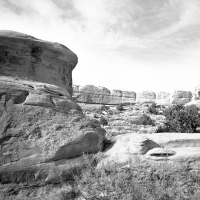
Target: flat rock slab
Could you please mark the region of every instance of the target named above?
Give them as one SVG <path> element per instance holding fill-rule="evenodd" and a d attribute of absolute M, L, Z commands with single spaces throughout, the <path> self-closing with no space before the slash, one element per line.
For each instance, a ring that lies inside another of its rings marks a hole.
<path fill-rule="evenodd" d="M 166 133 L 144 134 L 136 134 L 128 134 L 116 137 L 116 141 L 113 146 L 109 150 L 105 152 L 105 156 L 99 164 L 98 167 L 100 167 L 103 165 L 109 165 L 113 163 L 119 163 L 124 164 L 128 163 L 132 159 L 137 163 L 137 158 L 143 160 L 150 162 L 153 160 L 154 164 L 161 162 L 172 162 L 177 164 L 180 163 L 188 165 L 192 169 L 197 169 L 200 165 L 200 134 L 175 133 Z"/>

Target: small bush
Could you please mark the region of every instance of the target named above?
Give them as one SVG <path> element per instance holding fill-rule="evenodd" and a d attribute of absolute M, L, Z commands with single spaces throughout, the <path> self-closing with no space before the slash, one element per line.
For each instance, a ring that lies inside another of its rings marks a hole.
<path fill-rule="evenodd" d="M 148 109 L 148 112 L 152 114 L 156 115 L 160 112 L 158 110 L 155 102 L 153 102 Z"/>
<path fill-rule="evenodd" d="M 100 108 L 101 111 L 108 111 L 109 109 L 109 107 L 104 105 L 103 104 Z"/>
<path fill-rule="evenodd" d="M 106 118 L 102 116 L 101 115 L 100 121 L 101 125 L 105 126 L 108 125 L 108 122 Z"/>
<path fill-rule="evenodd" d="M 177 132 L 188 133 L 192 133 L 196 132 L 196 129 L 199 125 L 200 127 L 200 118 L 198 114 L 199 110 L 199 109 L 197 106 L 193 105 L 184 107 L 183 105 L 173 105 L 165 110 L 164 112 L 165 118 L 166 116 L 166 121 L 165 126 L 166 124 L 166 130 L 169 132 Z"/>
<path fill-rule="evenodd" d="M 155 124 L 153 120 L 152 121 L 151 117 L 145 114 L 144 114 L 140 116 L 134 123 L 138 125 L 150 125 L 155 126 Z"/>
<path fill-rule="evenodd" d="M 124 109 L 122 104 L 118 104 L 120 105 L 117 105 L 116 109 L 119 111 L 123 111 Z"/>

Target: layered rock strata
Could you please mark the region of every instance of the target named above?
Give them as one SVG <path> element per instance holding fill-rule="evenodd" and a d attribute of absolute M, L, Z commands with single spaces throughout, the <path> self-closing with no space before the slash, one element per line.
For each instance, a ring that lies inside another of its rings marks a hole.
<path fill-rule="evenodd" d="M 72 76 L 71 72 L 77 62 L 77 56 L 66 47 L 60 44 L 47 42 L 20 33 L 4 31 L 0 33 L 0 134 L 0 193 L 6 193 L 9 195 L 10 188 L 5 185 L 12 183 L 12 187 L 20 183 L 21 191 L 25 185 L 29 187 L 33 185 L 38 187 L 43 184 L 59 182 L 68 178 L 68 174 L 73 170 L 84 165 L 83 153 L 94 153 L 102 150 L 103 146 L 105 131 L 96 120 L 90 120 L 84 116 L 81 109 L 71 96 L 72 86 Z"/>
<path fill-rule="evenodd" d="M 56 85 L 67 90 L 71 95 L 72 91 L 72 71 L 76 65 L 78 60 L 77 56 L 65 46 L 57 43 L 49 42 L 37 39 L 31 36 L 16 32 L 12 31 L 0 31 L 0 75 L 16 77 L 23 78 L 30 80 Z"/>
<path fill-rule="evenodd" d="M 75 101 L 82 103 L 101 104 L 113 105 L 117 105 L 122 103 L 124 104 L 128 104 L 135 103 L 136 99 L 136 94 L 135 92 L 127 91 L 115 90 L 111 90 L 111 91 L 104 87 L 98 86 L 100 87 L 96 87 L 92 85 L 80 86 L 73 85 L 73 97 Z"/>
<path fill-rule="evenodd" d="M 136 93 L 132 91 L 114 90 L 110 90 L 106 88 L 101 86 L 97 87 L 92 85 L 78 86 L 80 85 L 73 85 L 73 99 L 79 103 L 98 104 L 117 105 L 122 103 L 125 104 L 130 105 L 136 103 L 144 103 L 155 102 L 158 104 L 170 104 L 171 102 L 179 104 L 180 102 L 183 104 L 188 103 L 186 102 L 191 101 L 192 97 L 191 92 L 187 91 L 176 91 L 173 96 L 172 98 L 170 94 L 170 93 L 165 92 L 161 92 L 155 93 L 151 91 L 144 91 L 136 94 Z"/>

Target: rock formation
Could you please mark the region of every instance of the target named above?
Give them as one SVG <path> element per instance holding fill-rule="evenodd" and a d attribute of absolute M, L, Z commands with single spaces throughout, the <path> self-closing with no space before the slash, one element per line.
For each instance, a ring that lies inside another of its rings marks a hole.
<path fill-rule="evenodd" d="M 192 99 L 192 93 L 189 91 L 183 91 L 177 90 L 179 91 L 174 91 L 173 95 L 172 93 L 171 103 L 174 104 L 183 104 L 183 105 L 191 101 Z"/>
<path fill-rule="evenodd" d="M 106 155 L 101 161 L 98 165 L 98 167 L 115 165 L 117 163 L 123 164 L 127 164 L 132 158 L 134 162 L 138 162 L 138 158 L 142 162 L 146 162 L 158 165 L 163 162 L 164 164 L 171 163 L 175 170 L 179 166 L 183 165 L 187 165 L 189 170 L 199 171 L 200 159 L 200 150 L 199 146 L 200 142 L 200 134 L 176 133 L 156 133 L 145 135 L 147 134 L 135 134 L 132 133 L 123 135 L 119 136 L 115 136 L 116 140 L 113 145 L 107 149 Z"/>
<path fill-rule="evenodd" d="M 71 95 L 72 92 L 72 71 L 76 65 L 78 60 L 77 56 L 65 46 L 60 44 L 40 40 L 31 36 L 11 31 L 0 31 L 0 75 L 24 78 L 30 80 L 37 81 L 45 83 L 53 84 L 68 90 Z"/>
<path fill-rule="evenodd" d="M 148 91 L 144 91 L 140 93 L 137 93 L 137 102 L 143 103 L 144 102 L 156 102 L 156 94 L 154 92 Z"/>
<path fill-rule="evenodd" d="M 102 150 L 105 132 L 100 126 L 99 122 L 95 120 L 90 120 L 85 117 L 77 103 L 71 98 L 72 84 L 72 71 L 77 62 L 77 56 L 65 46 L 40 40 L 27 35 L 10 31 L 0 32 L 0 134 L 0 180 L 1 184 L 5 184 L 3 190 L 0 186 L 0 193 L 6 192 L 6 184 L 13 183 L 23 183 L 31 185 L 43 184 L 55 182 L 59 182 L 62 179 L 66 179 L 69 171 L 84 164 L 83 160 L 80 156 L 84 153 L 94 153 Z M 53 176 L 51 172 L 56 172 Z"/>
<path fill-rule="evenodd" d="M 117 105 L 122 103 L 126 104 L 135 103 L 136 97 L 136 96 L 135 92 L 126 91 L 116 90 L 111 90 L 111 91 L 106 88 L 101 86 L 97 87 L 96 87 L 92 85 L 78 86 L 74 85 L 73 88 L 73 96 L 74 100 L 80 103 L 102 104 L 113 105 Z"/>

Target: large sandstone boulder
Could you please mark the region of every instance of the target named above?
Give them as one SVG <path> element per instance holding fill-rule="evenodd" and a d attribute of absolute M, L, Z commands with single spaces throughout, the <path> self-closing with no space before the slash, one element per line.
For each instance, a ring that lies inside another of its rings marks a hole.
<path fill-rule="evenodd" d="M 67 90 L 72 95 L 72 71 L 76 65 L 78 61 L 78 59 L 76 55 L 66 47 L 63 45 L 56 43 L 40 40 L 31 36 L 16 32 L 12 31 L 0 31 L 0 75 L 18 77 L 45 83 L 56 85 Z"/>
<path fill-rule="evenodd" d="M 140 103 L 149 102 L 155 102 L 156 100 L 156 94 L 154 92 L 150 91 L 144 91 L 140 93 L 137 93 L 137 97 L 136 101 Z"/>
<path fill-rule="evenodd" d="M 105 132 L 96 121 L 92 122 L 88 121 L 83 115 L 80 108 L 71 98 L 68 93 L 67 96 L 64 91 L 56 86 L 37 82 L 26 81 L 12 78 L 0 77 L 0 142 L 1 146 L 0 161 L 0 173 L 2 177 L 6 176 L 4 169 L 4 165 L 9 166 L 12 162 L 12 165 L 21 163 L 23 158 L 23 170 L 30 167 L 29 163 L 38 164 L 53 161 L 72 158 L 82 155 L 84 153 L 94 153 L 102 150 Z M 10 172 L 15 173 L 15 169 L 12 167 Z M 20 171 L 20 166 L 18 169 L 16 170 Z"/>
<path fill-rule="evenodd" d="M 164 92 L 158 92 L 156 95 L 156 103 L 159 104 L 163 105 L 164 104 L 169 104 L 170 102 L 170 93 Z"/>
<path fill-rule="evenodd" d="M 105 131 L 96 120 L 89 120 L 83 114 L 81 109 L 71 96 L 72 80 L 71 72 L 77 62 L 77 58 L 75 54 L 65 47 L 59 44 L 42 41 L 26 35 L 14 32 L 0 32 L 0 133 L 0 183 L 4 186 L 0 188 L 0 193 L 6 192 L 7 184 L 17 184 L 21 183 L 20 188 L 24 188 L 23 184 L 36 187 L 48 183 L 59 182 L 67 178 L 67 174 L 72 170 L 84 164 L 82 156 L 85 153 L 95 153 L 103 150 Z"/>
<path fill-rule="evenodd" d="M 174 104 L 183 104 L 183 105 L 191 101 L 192 99 L 192 92 L 188 91 L 183 91 L 177 90 L 179 91 L 174 91 L 173 95 L 172 93 L 171 103 Z"/>

